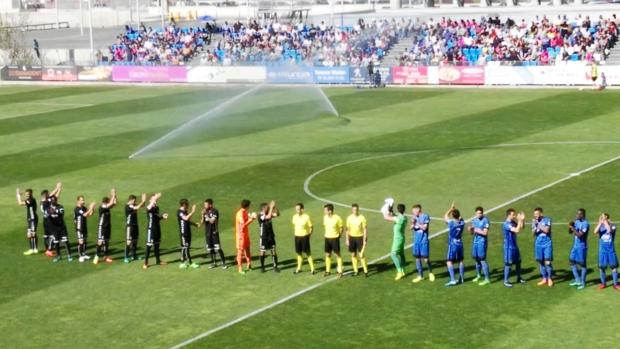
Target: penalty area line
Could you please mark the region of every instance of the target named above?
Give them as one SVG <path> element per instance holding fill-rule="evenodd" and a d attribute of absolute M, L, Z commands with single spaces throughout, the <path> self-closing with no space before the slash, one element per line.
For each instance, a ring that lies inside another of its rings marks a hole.
<path fill-rule="evenodd" d="M 259 308 L 234 319 L 182 342 L 171 347 L 170 349 L 180 349 L 197 341 L 255 316 L 266 311 L 291 300 L 338 279 L 336 277 L 332 277 L 302 289 L 265 306 Z M 498 210 L 511 204 L 528 197 L 536 194 L 552 187 L 576 177 L 575 174 L 581 175 L 597 169 L 616 161 L 620 160 L 620 155 L 570 174 L 566 176 L 518 196 L 491 208 L 485 211 L 487 214 Z M 386 254 L 368 262 L 371 264 L 375 264 L 380 261 L 388 258 L 391 254 Z M 433 239 L 446 233 L 449 229 L 445 229 L 430 235 L 428 239 Z M 413 244 L 408 244 L 405 248 L 410 248 Z M 344 273 L 349 274 L 350 272 Z"/>

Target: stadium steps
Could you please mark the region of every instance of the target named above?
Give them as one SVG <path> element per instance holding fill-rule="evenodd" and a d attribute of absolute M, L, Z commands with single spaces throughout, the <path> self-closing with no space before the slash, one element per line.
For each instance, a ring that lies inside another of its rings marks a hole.
<path fill-rule="evenodd" d="M 605 63 L 608 65 L 620 65 L 620 44 L 612 48 L 608 57 L 607 58 Z"/>
<path fill-rule="evenodd" d="M 403 52 L 410 49 L 412 45 L 411 38 L 404 38 L 401 40 L 392 47 L 384 58 L 382 64 L 384 66 L 395 66 L 399 65 L 399 58 Z"/>

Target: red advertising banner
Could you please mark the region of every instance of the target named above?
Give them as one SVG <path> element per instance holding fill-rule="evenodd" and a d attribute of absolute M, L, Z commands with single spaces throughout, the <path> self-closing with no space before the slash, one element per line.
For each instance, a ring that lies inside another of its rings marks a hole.
<path fill-rule="evenodd" d="M 439 84 L 453 84 L 476 85 L 483 85 L 485 82 L 485 67 L 450 66 L 443 66 L 438 68 Z"/>
<path fill-rule="evenodd" d="M 424 66 L 422 67 L 409 67 L 405 66 L 403 67 L 392 67 L 391 73 L 392 77 L 392 84 L 428 84 L 428 68 Z"/>
<path fill-rule="evenodd" d="M 70 66 L 59 66 L 55 67 L 43 67 L 42 80 L 47 81 L 77 81 L 78 79 L 77 68 Z"/>
<path fill-rule="evenodd" d="M 113 66 L 112 73 L 112 80 L 120 82 L 187 82 L 187 71 L 186 67 L 172 66 Z"/>

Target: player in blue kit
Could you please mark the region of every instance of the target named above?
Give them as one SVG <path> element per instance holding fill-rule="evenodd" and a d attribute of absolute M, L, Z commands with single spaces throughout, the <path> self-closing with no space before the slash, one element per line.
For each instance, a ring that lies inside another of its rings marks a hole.
<path fill-rule="evenodd" d="M 461 216 L 460 211 L 455 206 L 453 202 L 450 208 L 444 215 L 444 220 L 448 227 L 448 248 L 446 262 L 450 278 L 449 282 L 444 285 L 447 287 L 453 286 L 464 282 L 464 265 L 463 261 L 464 257 L 462 238 L 462 234 L 465 228 L 465 223 Z M 459 281 L 455 280 L 453 263 L 458 263 L 459 267 Z"/>
<path fill-rule="evenodd" d="M 429 257 L 429 241 L 428 237 L 430 218 L 427 214 L 423 213 L 421 205 L 417 204 L 412 207 L 412 218 L 411 229 L 413 232 L 413 240 L 412 253 L 416 261 L 416 267 L 418 275 L 411 281 L 416 284 L 424 279 L 422 262 L 427 263 L 429 274 L 429 281 L 433 282 L 435 279 Z"/>
<path fill-rule="evenodd" d="M 486 261 L 487 247 L 488 243 L 487 243 L 490 224 L 488 218 L 484 215 L 484 211 L 482 207 L 477 207 L 475 210 L 475 217 L 472 221 L 468 229 L 473 236 L 472 251 L 472 256 L 476 264 L 476 277 L 471 281 L 478 282 L 480 286 L 484 286 L 490 284 L 489 273 L 489 267 Z M 484 275 L 484 280 L 480 281 L 481 277 L 481 269 Z"/>
<path fill-rule="evenodd" d="M 613 288 L 620 291 L 620 286 L 618 286 L 618 275 L 617 271 L 618 265 L 618 261 L 614 246 L 616 230 L 616 225 L 611 224 L 609 220 L 609 214 L 604 213 L 600 216 L 598 224 L 595 229 L 595 234 L 599 235 L 599 261 L 600 277 L 601 283 L 598 288 L 599 290 L 606 288 L 606 274 L 605 272 L 608 267 L 612 269 Z"/>
<path fill-rule="evenodd" d="M 574 234 L 574 242 L 569 257 L 569 261 L 573 275 L 575 280 L 568 285 L 570 286 L 574 286 L 578 289 L 582 289 L 585 288 L 587 269 L 586 263 L 587 251 L 587 239 L 589 231 L 589 223 L 586 217 L 586 213 L 585 209 L 581 208 L 577 210 L 575 220 L 568 223 L 569 234 Z M 582 269 L 578 271 L 578 265 Z"/>
<path fill-rule="evenodd" d="M 553 257 L 553 251 L 551 235 L 551 228 L 552 222 L 550 217 L 543 216 L 543 210 L 540 206 L 534 209 L 534 218 L 532 222 L 532 231 L 535 237 L 535 258 L 539 265 L 541 276 L 541 281 L 537 283 L 538 286 L 547 285 L 551 288 L 553 285 L 553 269 L 552 265 Z"/>
<path fill-rule="evenodd" d="M 515 210 L 510 207 L 506 212 L 506 219 L 503 224 L 504 248 L 504 286 L 510 288 L 514 286 L 509 281 L 509 277 L 512 265 L 515 265 L 517 282 L 523 284 L 526 282 L 521 277 L 521 260 L 520 251 L 517 242 L 517 235 L 520 233 L 524 226 L 525 214 L 521 212 L 517 214 Z"/>

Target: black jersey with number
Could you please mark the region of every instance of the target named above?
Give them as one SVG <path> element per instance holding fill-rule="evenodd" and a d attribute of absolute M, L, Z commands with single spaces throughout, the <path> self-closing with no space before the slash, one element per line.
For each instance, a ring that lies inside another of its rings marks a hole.
<path fill-rule="evenodd" d="M 188 236 L 191 235 L 191 229 L 189 220 L 185 220 L 184 221 L 183 216 L 187 215 L 187 211 L 180 209 L 177 211 L 177 215 L 179 226 L 179 230 L 180 234 L 184 236 Z"/>
<path fill-rule="evenodd" d="M 47 221 L 49 219 L 50 207 L 51 203 L 49 197 L 48 199 L 44 199 L 41 201 L 40 208 L 43 215 L 43 219 Z"/>
<path fill-rule="evenodd" d="M 138 226 L 138 218 L 137 214 L 136 205 L 126 205 L 125 208 L 126 226 L 130 226 L 133 227 Z"/>
<path fill-rule="evenodd" d="M 85 207 L 79 207 L 79 206 L 74 209 L 74 220 L 76 231 L 80 232 L 84 235 L 86 235 L 87 231 L 87 219 L 88 218 L 83 215 L 88 211 Z"/>
<path fill-rule="evenodd" d="M 219 212 L 217 209 L 213 208 L 209 210 L 208 210 L 204 213 L 205 231 L 206 234 L 215 234 L 219 232 L 219 226 L 218 228 L 219 222 Z M 213 223 L 210 222 L 211 219 L 215 219 Z"/>
<path fill-rule="evenodd" d="M 99 227 L 103 229 L 109 229 L 111 225 L 111 215 L 109 206 L 105 204 L 104 204 L 99 207 Z"/>
<path fill-rule="evenodd" d="M 155 205 L 149 209 L 147 208 L 148 225 L 147 227 L 149 231 L 156 232 L 160 232 L 161 230 L 160 223 L 161 217 L 159 213 L 159 207 Z"/>
<path fill-rule="evenodd" d="M 26 217 L 28 222 L 30 222 L 38 220 L 38 216 L 36 211 L 37 209 L 37 203 L 35 199 L 33 198 L 29 198 L 24 201 L 25 202 L 26 210 Z"/>
<path fill-rule="evenodd" d="M 62 205 L 58 205 L 54 206 L 50 205 L 48 209 L 49 218 L 51 224 L 55 229 L 62 230 L 66 229 L 64 218 L 64 208 Z"/>
<path fill-rule="evenodd" d="M 259 228 L 260 237 L 269 236 L 273 236 L 274 232 L 272 222 L 272 218 L 267 218 L 267 214 L 265 213 L 260 213 L 260 214 L 258 218 Z"/>

